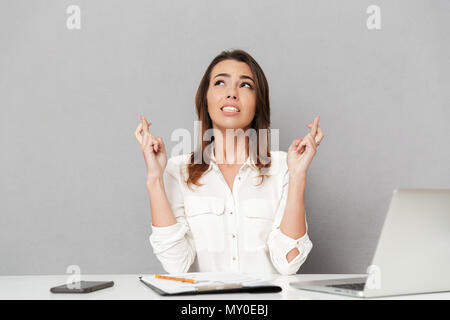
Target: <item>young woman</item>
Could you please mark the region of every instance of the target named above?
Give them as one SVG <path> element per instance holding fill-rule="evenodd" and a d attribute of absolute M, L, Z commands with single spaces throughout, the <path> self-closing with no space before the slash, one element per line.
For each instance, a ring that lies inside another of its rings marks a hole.
<path fill-rule="evenodd" d="M 324 135 L 319 125 L 319 116 L 309 125 L 310 131 L 302 138 L 293 140 L 287 152 L 269 150 L 269 135 L 262 137 L 257 133 L 270 128 L 270 111 L 268 83 L 260 66 L 249 54 L 242 50 L 222 51 L 209 65 L 200 83 L 196 97 L 196 110 L 201 126 L 201 147 L 193 152 L 172 157 L 168 161 L 165 144 L 160 136 L 156 137 L 148 130 L 151 124 L 143 116 L 134 134 L 141 147 L 147 168 L 146 184 L 151 204 L 152 230 L 150 241 L 156 255 L 168 273 L 219 271 L 242 272 L 253 274 L 279 273 L 285 275 L 295 274 L 306 259 L 312 247 L 307 231 L 304 201 L 307 170 Z M 241 134 L 252 130 L 258 134 L 251 136 Z M 211 139 L 205 139 L 207 132 L 212 133 Z"/>

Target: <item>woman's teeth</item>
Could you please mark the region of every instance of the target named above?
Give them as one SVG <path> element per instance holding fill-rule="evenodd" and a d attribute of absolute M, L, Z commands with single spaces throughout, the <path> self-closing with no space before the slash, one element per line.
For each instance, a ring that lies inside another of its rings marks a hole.
<path fill-rule="evenodd" d="M 228 112 L 238 112 L 240 111 L 236 108 L 232 107 L 223 107 L 222 110 Z"/>

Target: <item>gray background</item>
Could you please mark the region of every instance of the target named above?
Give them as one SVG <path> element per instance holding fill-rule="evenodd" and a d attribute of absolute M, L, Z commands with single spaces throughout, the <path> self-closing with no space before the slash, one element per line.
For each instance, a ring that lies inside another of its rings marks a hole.
<path fill-rule="evenodd" d="M 450 188 L 450 132 L 449 1 L 213 1 L 209 0 L 173 1 L 10 1 L 0 0 L 0 274 L 64 274 L 68 265 L 80 265 L 82 273 L 144 273 L 162 271 L 148 240 L 151 229 L 149 200 L 145 186 L 145 164 L 134 134 L 141 113 L 153 122 L 153 132 L 165 138 L 169 151 L 177 142 L 169 140 L 173 129 L 186 127 L 193 135 L 194 98 L 200 79 L 211 60 L 224 49 L 240 48 L 249 52 L 262 66 L 270 84 L 272 128 L 280 128 L 280 149 L 286 150 L 292 139 L 304 136 L 308 130 L 305 126 L 318 114 L 326 136 L 310 168 L 306 196 L 306 206 L 310 237 L 315 245 L 299 273 L 363 273 L 369 265 L 393 190 L 397 187 Z M 66 7 L 72 4 L 81 6 L 81 30 L 66 29 Z M 373 3 L 381 7 L 381 30 L 368 30 L 366 8 Z"/>

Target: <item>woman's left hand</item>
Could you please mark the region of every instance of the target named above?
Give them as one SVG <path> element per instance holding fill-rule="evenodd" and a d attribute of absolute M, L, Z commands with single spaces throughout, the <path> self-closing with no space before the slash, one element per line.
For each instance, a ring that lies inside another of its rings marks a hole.
<path fill-rule="evenodd" d="M 323 132 L 318 123 L 321 117 L 317 116 L 312 124 L 308 124 L 307 126 L 310 127 L 310 132 L 304 136 L 304 138 L 295 139 L 291 144 L 288 150 L 287 159 L 287 163 L 290 175 L 305 177 L 309 166 L 312 160 L 316 153 L 317 147 L 321 142 L 324 137 Z"/>

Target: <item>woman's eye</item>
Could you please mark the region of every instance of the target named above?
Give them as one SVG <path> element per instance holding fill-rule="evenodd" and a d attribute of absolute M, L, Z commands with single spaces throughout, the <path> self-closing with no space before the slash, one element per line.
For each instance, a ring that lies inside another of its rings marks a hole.
<path fill-rule="evenodd" d="M 248 85 L 248 88 L 252 89 L 252 86 L 247 82 L 243 82 L 241 86 L 246 85 Z M 217 80 L 219 81 L 216 81 L 214 85 L 218 85 L 221 81 L 222 83 L 225 81 L 221 80 Z"/>

